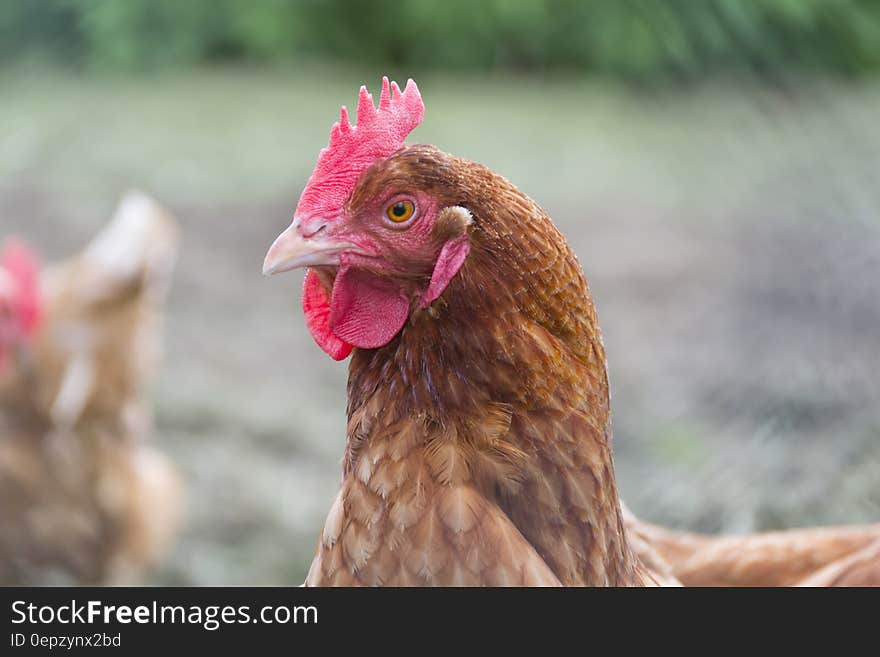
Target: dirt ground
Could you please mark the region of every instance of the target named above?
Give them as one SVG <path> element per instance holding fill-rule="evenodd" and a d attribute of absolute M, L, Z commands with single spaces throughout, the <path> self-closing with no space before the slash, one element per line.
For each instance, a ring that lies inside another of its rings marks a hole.
<path fill-rule="evenodd" d="M 418 78 L 427 106 L 426 122 L 412 137 L 492 166 L 541 203 L 568 236 L 591 282 L 603 326 L 612 380 L 616 468 L 623 497 L 638 515 L 673 526 L 732 532 L 800 525 L 874 521 L 880 518 L 880 84 L 845 84 L 803 79 L 780 91 L 740 82 L 645 93 L 579 80 Z M 21 71 L 0 73 L 0 235 L 21 234 L 53 259 L 79 247 L 106 220 L 124 189 L 138 187 L 160 199 L 179 218 L 186 236 L 166 319 L 166 362 L 154 389 L 158 445 L 176 461 L 188 484 L 187 522 L 176 548 L 150 582 L 164 584 L 299 584 L 338 481 L 344 439 L 345 365 L 331 362 L 311 341 L 299 310 L 300 274 L 265 280 L 259 272 L 265 250 L 287 221 L 341 103 L 353 106 L 360 82 L 378 83 L 378 73 L 312 69 L 296 72 L 235 70 L 139 79 L 81 78 Z"/>

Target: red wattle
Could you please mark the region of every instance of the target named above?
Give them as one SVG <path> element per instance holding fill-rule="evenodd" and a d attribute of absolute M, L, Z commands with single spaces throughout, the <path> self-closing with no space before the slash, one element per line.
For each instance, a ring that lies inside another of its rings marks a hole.
<path fill-rule="evenodd" d="M 307 327 L 320 348 L 336 361 L 344 360 L 351 352 L 354 346 L 334 335 L 330 328 L 330 301 L 318 276 L 313 270 L 308 270 L 304 282 L 302 298 L 302 305 Z"/>
<path fill-rule="evenodd" d="M 410 308 L 408 299 L 392 281 L 365 270 L 343 266 L 336 277 L 331 296 L 329 325 L 333 334 L 343 341 L 360 348 L 371 349 L 386 345 L 396 336 L 407 320 Z"/>
<path fill-rule="evenodd" d="M 365 270 L 342 266 L 338 272 L 329 298 L 317 274 L 313 270 L 308 271 L 304 282 L 302 304 L 307 326 L 318 346 L 335 360 L 342 360 L 348 356 L 354 347 L 371 349 L 383 346 L 392 340 L 402 328 L 409 315 L 409 302 L 406 297 L 393 282 Z"/>

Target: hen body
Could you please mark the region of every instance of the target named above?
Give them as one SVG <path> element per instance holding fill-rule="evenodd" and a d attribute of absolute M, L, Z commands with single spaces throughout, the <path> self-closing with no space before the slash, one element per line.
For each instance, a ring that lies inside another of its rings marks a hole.
<path fill-rule="evenodd" d="M 148 198 L 136 194 L 126 197 L 114 221 L 80 254 L 46 269 L 40 280 L 44 319 L 31 344 L 23 346 L 0 375 L 0 578 L 2 584 L 114 583 L 131 581 L 165 551 L 176 527 L 181 491 L 177 473 L 165 457 L 146 443 L 152 426 L 142 391 L 158 354 L 158 324 L 178 240 L 177 224 Z"/>
<path fill-rule="evenodd" d="M 328 516 L 306 585 L 639 585 L 656 583 L 633 555 L 626 539 L 614 476 L 605 354 L 587 283 L 572 250 L 541 208 L 499 175 L 478 164 L 452 157 L 429 146 L 408 147 L 372 167 L 361 177 L 348 203 L 352 215 L 380 189 L 415 187 L 436 196 L 441 207 L 456 207 L 470 214 L 472 221 L 439 221 L 435 228 L 437 249 L 453 231 L 468 230 L 471 248 L 467 260 L 440 299 L 424 309 L 417 303 L 415 290 L 425 285 L 428 273 L 413 273 L 410 315 L 402 330 L 385 347 L 355 350 L 350 366 L 348 389 L 348 434 L 341 489 Z"/>
<path fill-rule="evenodd" d="M 336 361 L 351 355 L 348 389 L 348 432 L 341 489 L 329 512 L 306 585 L 678 585 L 683 562 L 698 563 L 697 572 L 717 577 L 795 579 L 859 549 L 850 561 L 825 577 L 869 577 L 871 550 L 862 551 L 849 539 L 832 546 L 831 534 L 745 537 L 731 541 L 674 534 L 623 516 L 614 478 L 605 354 L 588 286 L 572 251 L 541 208 L 504 179 L 482 166 L 425 146 L 407 147 L 403 140 L 422 120 L 425 110 L 416 84 L 409 80 L 404 91 L 384 77 L 378 108 L 366 88 L 361 86 L 355 126 L 344 106 L 296 207 L 291 225 L 272 242 L 262 268 L 269 275 L 308 266 L 302 303 L 307 326 L 318 346 Z"/>
<path fill-rule="evenodd" d="M 688 586 L 880 586 L 880 525 L 804 528 L 744 535 L 716 536 L 671 530 L 641 521 L 624 509 L 627 529 L 637 553 L 647 562 L 651 553 L 659 555 L 668 573 Z"/>

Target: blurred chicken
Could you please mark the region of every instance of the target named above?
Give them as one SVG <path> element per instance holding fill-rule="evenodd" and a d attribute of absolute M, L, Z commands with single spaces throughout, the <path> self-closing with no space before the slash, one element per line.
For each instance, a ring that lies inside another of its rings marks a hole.
<path fill-rule="evenodd" d="M 743 535 L 717 536 L 668 530 L 638 519 L 624 507 L 624 519 L 635 550 L 644 559 L 659 555 L 662 563 L 668 566 L 667 572 L 687 586 L 873 586 L 880 585 L 880 525 L 830 527 L 799 529 Z"/>
<path fill-rule="evenodd" d="M 838 559 L 798 582 L 798 586 L 817 587 L 880 587 L 880 538 L 845 557 Z"/>
<path fill-rule="evenodd" d="M 144 568 L 155 563 L 169 544 L 178 521 L 181 491 L 175 470 L 163 456 L 144 444 L 152 425 L 144 398 L 144 384 L 157 363 L 159 322 L 179 241 L 177 224 L 163 209 L 143 194 L 129 193 L 122 201 L 113 219 L 79 255 L 46 269 L 30 296 L 34 310 L 29 330 L 8 329 L 0 346 L 0 555 L 0 584 L 112 583 L 132 581 Z M 7 299 L 21 298 L 21 267 L 11 266 L 0 277 Z M 6 326 L 25 325 L 7 310 Z M 23 308 L 22 302 L 6 302 L 7 309 Z"/>

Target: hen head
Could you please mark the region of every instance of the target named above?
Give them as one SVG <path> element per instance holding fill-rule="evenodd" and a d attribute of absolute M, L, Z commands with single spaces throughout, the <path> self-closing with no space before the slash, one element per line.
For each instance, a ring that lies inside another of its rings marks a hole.
<path fill-rule="evenodd" d="M 10 353 L 15 347 L 30 339 L 40 324 L 41 312 L 39 285 L 39 263 L 32 251 L 22 242 L 15 240 L 8 240 L 0 254 L 0 373 Z"/>
<path fill-rule="evenodd" d="M 406 147 L 403 140 L 421 121 L 425 111 L 416 84 L 410 79 L 404 91 L 384 77 L 378 109 L 365 87 L 361 88 L 356 126 L 350 125 L 344 107 L 297 206 L 292 223 L 272 244 L 264 262 L 265 275 L 308 266 L 303 292 L 303 307 L 309 329 L 319 346 L 337 361 L 346 358 L 354 347 L 373 349 L 389 343 L 405 324 L 413 308 L 427 307 L 443 293 L 466 259 L 470 248 L 468 233 L 471 213 L 456 204 L 451 157 L 429 146 Z"/>

